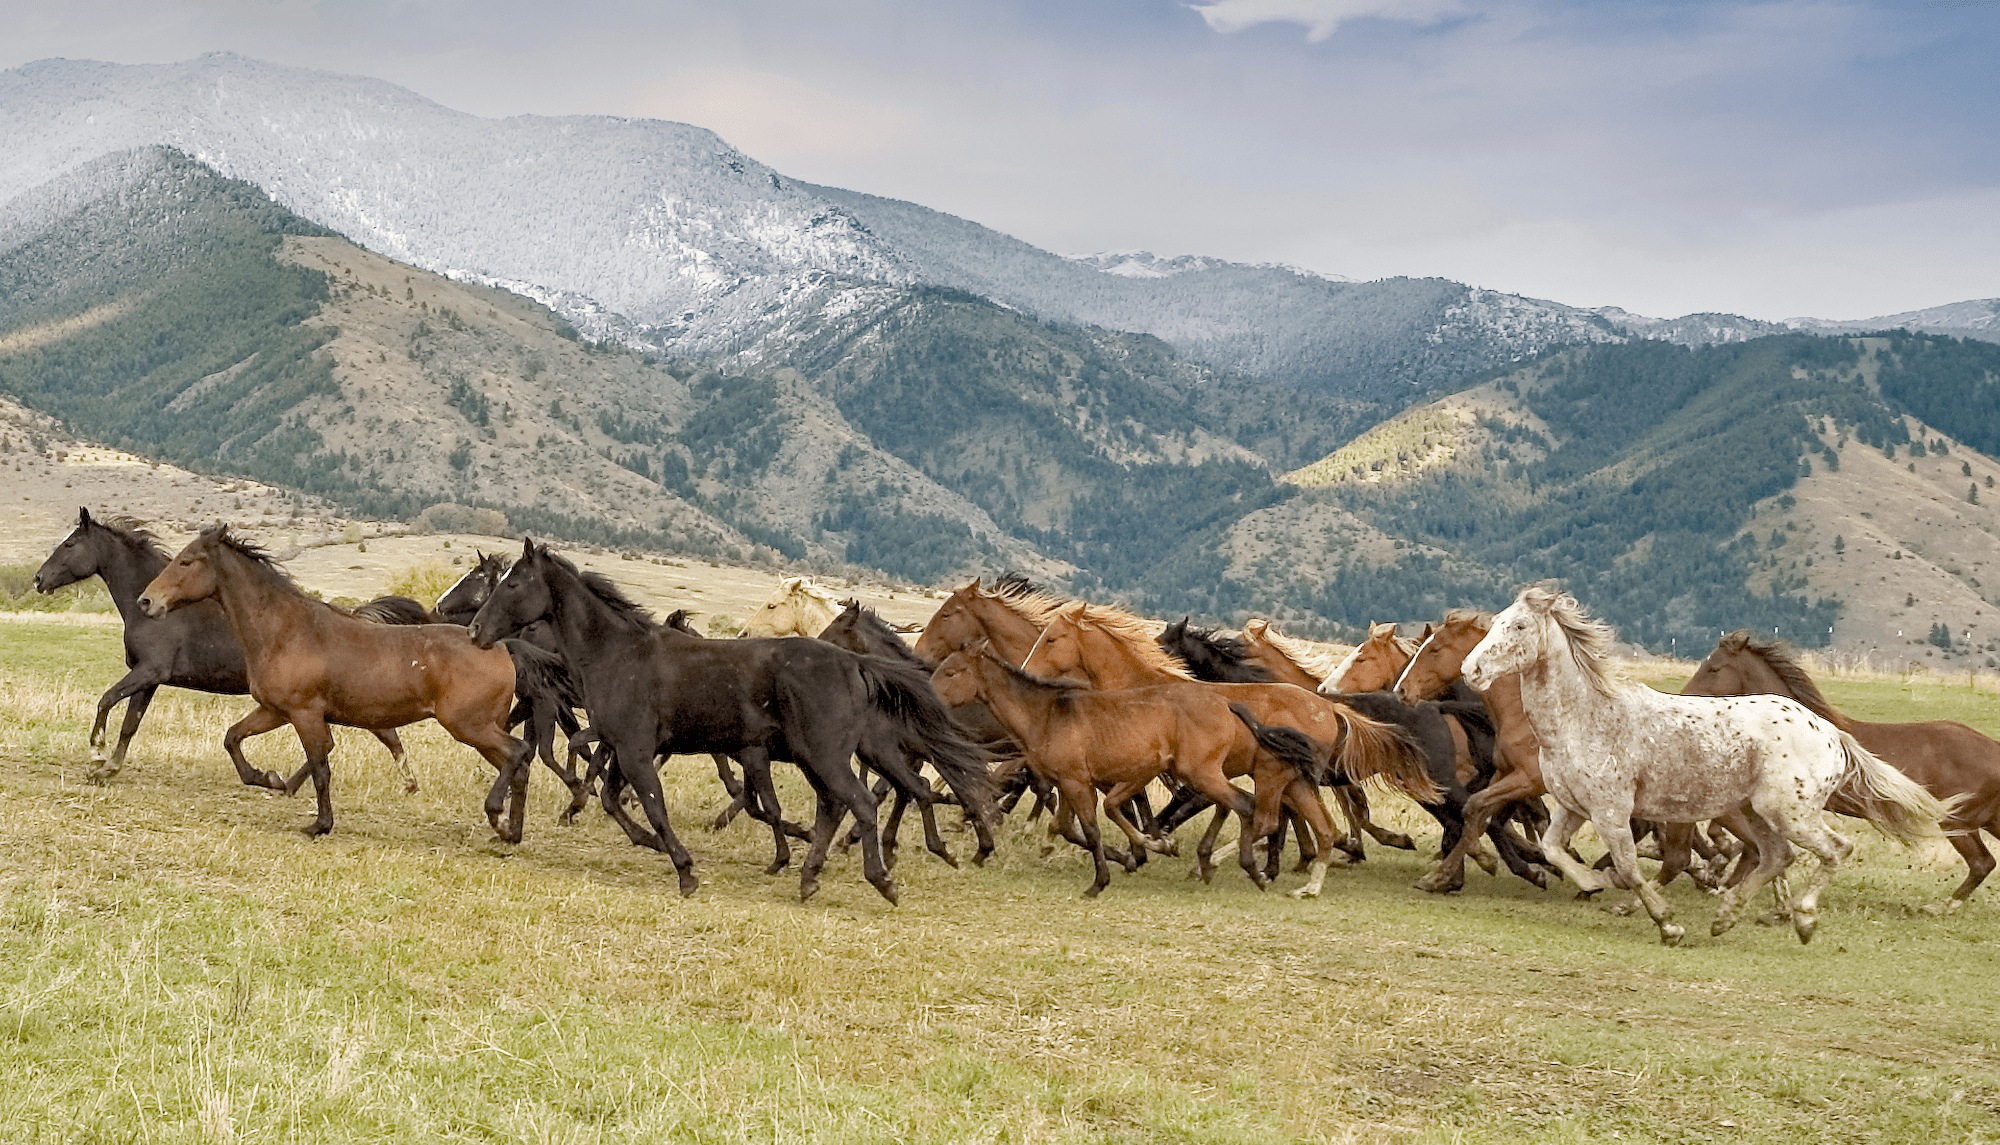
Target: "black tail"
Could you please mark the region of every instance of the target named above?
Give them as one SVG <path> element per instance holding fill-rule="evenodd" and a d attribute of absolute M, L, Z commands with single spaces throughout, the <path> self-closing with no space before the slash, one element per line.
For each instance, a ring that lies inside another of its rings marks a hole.
<path fill-rule="evenodd" d="M 1233 701 L 1228 705 L 1232 711 L 1251 731 L 1261 746 L 1316 785 L 1322 783 L 1317 743 L 1303 733 L 1289 726 L 1261 724 L 1245 705 Z"/>
<path fill-rule="evenodd" d="M 562 656 L 517 639 L 509 639 L 500 641 L 513 659 L 516 671 L 516 695 L 523 699 L 547 701 L 550 705 L 566 709 L 584 707 L 583 699 L 569 671 L 567 662 Z"/>
<path fill-rule="evenodd" d="M 901 727 L 904 751 L 931 762 L 968 815 L 988 824 L 994 820 L 992 785 L 986 752 L 963 735 L 932 688 L 928 677 L 921 669 L 879 657 L 855 655 L 872 704 L 896 720 Z"/>

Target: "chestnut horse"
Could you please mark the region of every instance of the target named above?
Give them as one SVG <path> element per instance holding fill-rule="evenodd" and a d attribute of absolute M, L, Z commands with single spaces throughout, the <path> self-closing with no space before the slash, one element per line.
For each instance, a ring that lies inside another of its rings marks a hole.
<path fill-rule="evenodd" d="M 1117 609 L 1073 601 L 1054 611 L 1022 670 L 1034 674 L 1083 680 L 1104 691 L 1154 686 L 1177 687 L 1190 695 L 1213 694 L 1245 704 L 1261 723 L 1295 728 L 1318 744 L 1318 761 L 1329 781 L 1356 784 L 1374 777 L 1424 803 L 1436 800 L 1439 794 L 1425 769 L 1421 749 L 1398 732 L 1312 692 L 1287 684 L 1228 684 L 1199 682 L 1174 664 L 1154 642 L 1144 622 Z M 1339 838 L 1311 777 L 1299 777 L 1280 790 L 1257 790 L 1255 828 L 1248 838 L 1261 839 L 1275 831 L 1281 804 L 1296 811 L 1316 835 L 1318 844 L 1307 886 L 1294 893 L 1306 898 L 1319 893 L 1334 841 Z M 1263 886 L 1259 869 L 1252 876 Z M 1252 857 L 1238 856 L 1247 866 Z"/>
<path fill-rule="evenodd" d="M 1684 695 L 1712 696 L 1774 694 L 1794 700 L 1834 726 L 1853 735 L 1864 747 L 1942 800 L 1961 799 L 1940 825 L 1968 868 L 1967 876 L 1945 902 L 1925 909 L 1946 915 L 1957 911 L 1994 868 L 1995 862 L 1980 836 L 1980 830 L 2000 837 L 2000 743 L 1962 723 L 1945 720 L 1904 723 L 1880 723 L 1850 719 L 1833 706 L 1798 663 L 1795 653 L 1782 643 L 1756 639 L 1745 629 L 1725 635 L 1682 690 Z M 1827 810 L 1851 817 L 1862 813 L 1845 791 L 1836 791 L 1826 804 Z"/>
<path fill-rule="evenodd" d="M 1253 774 L 1260 788 L 1284 788 L 1297 773 L 1261 748 L 1252 730 L 1236 717 L 1221 694 L 1173 686 L 1101 691 L 1080 683 L 1042 679 L 1017 669 L 983 647 L 951 654 L 934 674 L 933 685 L 947 705 L 982 699 L 1026 751 L 1030 766 L 1054 784 L 1061 798 L 1054 829 L 1084 848 L 1092 857 L 1095 878 L 1083 894 L 1094 898 L 1109 882 L 1109 866 L 1098 823 L 1098 789 L 1106 788 L 1105 810 L 1127 838 L 1131 849 L 1119 856 L 1128 872 L 1143 863 L 1146 850 L 1167 851 L 1166 843 L 1146 836 L 1128 814 L 1127 804 L 1152 781 L 1167 773 L 1241 816 L 1245 828 L 1241 854 L 1246 871 L 1261 883 L 1261 871 L 1253 868 L 1252 834 L 1257 800 L 1227 781 L 1230 775 Z"/>
<path fill-rule="evenodd" d="M 334 745 L 330 724 L 381 732 L 433 717 L 458 741 L 476 749 L 499 773 L 484 806 L 490 822 L 503 841 L 520 841 L 530 746 L 505 731 L 515 692 L 516 666 L 508 650 L 476 648 L 464 628 L 453 625 L 384 626 L 362 620 L 306 595 L 266 552 L 219 525 L 202 530 L 143 590 L 137 605 L 155 620 L 174 608 L 213 598 L 218 601 L 245 658 L 249 694 L 260 706 L 227 730 L 223 743 L 243 783 L 294 793 L 309 775 L 315 788 L 317 815 L 305 831 L 317 836 L 332 829 L 330 754 Z M 288 779 L 253 768 L 242 753 L 241 741 L 290 723 L 305 752 L 305 764 Z"/>

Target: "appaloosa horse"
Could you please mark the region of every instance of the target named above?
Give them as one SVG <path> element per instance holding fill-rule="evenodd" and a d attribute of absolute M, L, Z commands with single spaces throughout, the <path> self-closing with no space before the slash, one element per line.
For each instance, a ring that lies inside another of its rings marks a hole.
<path fill-rule="evenodd" d="M 1715 818 L 1747 804 L 1757 814 L 1745 819 L 1758 843 L 1759 864 L 1743 881 L 1724 890 L 1710 933 L 1725 933 L 1764 882 L 1782 876 L 1794 856 L 1787 840 L 1817 855 L 1820 865 L 1787 907 L 1800 942 L 1810 941 L 1816 927 L 1818 898 L 1853 845 L 1825 827 L 1820 810 L 1835 789 L 1845 785 L 1873 824 L 1904 842 L 1939 837 L 1937 822 L 1948 809 L 1922 788 L 1872 755 L 1854 738 L 1793 701 L 1773 696 L 1713 698 L 1672 696 L 1612 678 L 1608 657 L 1612 630 L 1589 617 L 1570 595 L 1531 585 L 1502 613 L 1464 662 L 1465 678 L 1476 688 L 1490 687 L 1501 674 L 1520 672 L 1524 705 L 1540 743 L 1543 778 L 1557 805 L 1541 841 L 1543 854 L 1583 890 L 1602 888 L 1608 881 L 1567 854 L 1568 839 L 1588 819 L 1614 858 L 1610 884 L 1635 890 L 1657 924 L 1662 943 L 1677 944 L 1684 935 L 1664 898 L 1639 868 L 1630 825 L 1633 817 L 1683 823 Z"/>

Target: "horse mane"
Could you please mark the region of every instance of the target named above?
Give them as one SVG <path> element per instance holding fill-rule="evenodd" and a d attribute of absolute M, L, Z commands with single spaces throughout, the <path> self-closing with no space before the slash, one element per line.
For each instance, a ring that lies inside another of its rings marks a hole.
<path fill-rule="evenodd" d="M 225 547 L 254 564 L 260 566 L 280 581 L 302 594 L 306 595 L 293 576 L 279 565 L 275 556 L 256 542 L 238 535 L 226 524 L 216 524 L 203 529 L 199 537 Z"/>
<path fill-rule="evenodd" d="M 1808 674 L 1798 663 L 1796 650 L 1782 640 L 1760 640 L 1748 630 L 1738 630 L 1723 637 L 1717 648 L 1746 653 L 1762 659 L 1771 670 L 1778 675 L 1794 699 L 1817 715 L 1841 727 L 1844 721 Z"/>
<path fill-rule="evenodd" d="M 1156 640 L 1155 623 L 1116 606 L 1073 601 L 1059 610 L 1061 616 L 1080 625 L 1089 625 L 1117 640 L 1144 666 L 1174 678 L 1194 680 L 1184 661 L 1159 646 Z"/>
<path fill-rule="evenodd" d="M 1466 625 L 1490 632 L 1494 616 L 1492 612 L 1471 607 L 1454 608 L 1447 612 L 1440 627 L 1446 627 L 1456 625 Z"/>
<path fill-rule="evenodd" d="M 537 546 L 535 552 L 575 578 L 617 616 L 636 627 L 652 628 L 657 626 L 657 622 L 649 610 L 632 600 L 605 574 L 583 570 L 567 558 L 551 551 L 545 546 Z"/>
<path fill-rule="evenodd" d="M 851 614 L 853 618 L 851 624 L 856 628 L 864 631 L 863 640 L 886 651 L 876 655 L 920 667 L 927 671 L 932 670 L 935 666 L 917 655 L 892 624 L 884 619 L 872 608 L 862 605 L 857 598 L 841 601 L 842 610 L 833 623 L 837 624 Z"/>
<path fill-rule="evenodd" d="M 114 538 L 135 551 L 147 556 L 157 558 L 163 563 L 172 560 L 172 555 L 165 550 L 156 534 L 152 532 L 145 521 L 128 515 L 115 515 L 109 518 L 91 518 L 91 523 L 111 533 Z"/>
<path fill-rule="evenodd" d="M 1609 625 L 1591 617 L 1572 595 L 1540 585 L 1531 585 L 1521 590 L 1518 600 L 1555 624 L 1567 643 L 1572 660 L 1594 689 L 1607 696 L 1615 694 L 1616 688 L 1609 653 L 1615 634 Z"/>
<path fill-rule="evenodd" d="M 1081 693 L 1092 693 L 1096 691 L 1088 682 L 1046 678 L 1033 675 L 1010 663 L 1004 658 L 994 653 L 989 646 L 982 645 L 975 654 L 981 656 L 1004 669 L 1010 676 L 1018 681 L 1034 687 L 1070 695 Z"/>
<path fill-rule="evenodd" d="M 1268 620 L 1256 618 L 1245 623 L 1244 634 L 1254 640 L 1260 640 L 1293 661 L 1301 670 L 1321 680 L 1332 678 L 1333 671 L 1343 662 L 1346 655 L 1279 632 Z"/>
<path fill-rule="evenodd" d="M 837 610 L 841 602 L 837 592 L 820 584 L 808 577 L 789 577 L 784 579 L 781 587 L 787 599 L 796 596 L 804 596 L 828 607 Z"/>
<path fill-rule="evenodd" d="M 1015 574 L 1008 574 L 993 588 L 975 588 L 975 594 L 999 604 L 1034 624 L 1038 628 L 1045 628 L 1058 610 L 1079 602 L 1058 595 Z"/>

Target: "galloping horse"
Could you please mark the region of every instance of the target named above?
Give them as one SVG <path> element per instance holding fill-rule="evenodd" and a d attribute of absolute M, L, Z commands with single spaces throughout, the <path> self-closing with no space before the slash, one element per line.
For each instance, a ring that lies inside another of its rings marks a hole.
<path fill-rule="evenodd" d="M 1719 696 L 1769 693 L 1795 700 L 1823 719 L 1855 737 L 1864 747 L 1942 800 L 1960 799 L 1941 826 L 1969 869 L 1966 877 L 1945 902 L 1926 909 L 1943 914 L 1955 913 L 1996 866 L 1979 832 L 2000 835 L 2000 743 L 1959 722 L 1942 720 L 1907 723 L 1880 723 L 1850 719 L 1829 703 L 1786 645 L 1760 640 L 1743 630 L 1725 635 L 1682 690 L 1684 695 Z M 1841 790 L 1827 801 L 1827 810 L 1850 816 L 1861 813 Z"/>
<path fill-rule="evenodd" d="M 1375 777 L 1423 803 L 1436 800 L 1438 792 L 1424 769 L 1421 750 L 1394 730 L 1314 693 L 1288 684 L 1216 684 L 1199 682 L 1174 665 L 1150 638 L 1143 622 L 1117 609 L 1071 602 L 1054 611 L 1022 670 L 1047 677 L 1081 679 L 1104 691 L 1166 685 L 1193 694 L 1208 693 L 1245 704 L 1261 723 L 1294 727 L 1315 741 L 1328 783 L 1357 783 Z M 1253 839 L 1261 839 L 1275 831 L 1281 805 L 1294 809 L 1315 833 L 1318 843 L 1308 884 L 1297 893 L 1312 897 L 1320 891 L 1332 847 L 1339 838 L 1311 777 L 1298 777 L 1280 790 L 1257 790 Z M 1248 854 L 1239 857 L 1261 887 L 1265 881 Z"/>
<path fill-rule="evenodd" d="M 658 624 L 604 576 L 580 571 L 569 561 L 530 541 L 469 626 L 474 639 L 485 646 L 535 621 L 547 619 L 588 700 L 594 728 L 617 761 L 602 790 L 603 805 L 632 841 L 670 854 L 685 896 L 699 888 L 690 857 L 671 829 L 653 760 L 656 755 L 719 751 L 737 757 L 767 785 L 769 759 L 792 759 L 819 796 L 812 844 L 801 870 L 801 899 L 812 896 L 841 815 L 850 813 L 861 825 L 865 876 L 884 898 L 894 903 L 898 892 L 882 858 L 873 797 L 848 761 L 858 754 L 869 767 L 905 787 L 922 784 L 905 763 L 902 746 L 915 743 L 938 768 L 965 768 L 952 786 L 972 793 L 971 814 L 985 815 L 982 755 L 958 733 L 921 672 L 877 658 L 860 656 L 813 639 L 703 640 Z M 638 796 L 650 828 L 634 823 L 616 797 L 628 783 Z M 775 794 L 759 791 L 775 807 Z"/>
<path fill-rule="evenodd" d="M 508 651 L 475 648 L 463 629 L 452 625 L 384 626 L 362 620 L 307 596 L 266 552 L 217 525 L 204 530 L 146 586 L 136 602 L 143 613 L 156 620 L 177 607 L 213 598 L 218 601 L 245 659 L 248 691 L 260 706 L 228 729 L 223 743 L 243 783 L 294 793 L 310 774 L 318 808 L 307 834 L 323 834 L 332 828 L 330 753 L 334 745 L 330 724 L 382 731 L 434 717 L 454 738 L 478 751 L 499 773 L 484 806 L 490 822 L 503 841 L 519 842 L 525 805 L 527 745 L 506 733 L 506 721 L 515 695 L 516 665 Z M 253 768 L 242 753 L 241 741 L 290 723 L 305 752 L 305 765 L 288 779 Z M 504 826 L 500 815 L 512 801 Z"/>
<path fill-rule="evenodd" d="M 123 622 L 125 657 L 129 672 L 101 695 L 89 737 L 96 766 L 87 774 L 91 782 L 103 783 L 121 771 L 128 748 L 159 686 L 166 685 L 226 695 L 243 695 L 249 692 L 244 656 L 218 603 L 203 601 L 158 618 L 150 617 L 137 605 L 142 590 L 170 561 L 152 533 L 130 518 L 95 519 L 82 507 L 75 528 L 51 553 L 34 576 L 36 590 L 45 594 L 94 575 L 102 578 Z M 373 732 L 389 751 L 410 792 L 418 788 L 394 729 L 378 729 Z M 129 699 L 115 748 L 106 756 L 103 739 L 110 709 Z M 370 604 L 386 606 L 404 598 L 383 598 Z"/>
<path fill-rule="evenodd" d="M 1590 618 L 1571 596 L 1531 585 L 1502 613 L 1465 661 L 1465 678 L 1476 688 L 1488 688 L 1503 674 L 1520 672 L 1524 705 L 1542 746 L 1542 776 L 1558 804 L 1541 841 L 1544 856 L 1584 890 L 1602 889 L 1607 878 L 1586 869 L 1564 850 L 1572 834 L 1588 819 L 1614 858 L 1612 884 L 1635 890 L 1656 922 L 1663 944 L 1677 944 L 1684 935 L 1664 898 L 1639 868 L 1630 825 L 1633 816 L 1682 823 L 1714 818 L 1748 804 L 1756 815 L 1744 818 L 1758 846 L 1759 863 L 1744 881 L 1724 890 L 1710 933 L 1725 933 L 1765 881 L 1782 876 L 1794 856 L 1788 840 L 1817 855 L 1819 867 L 1788 906 L 1800 942 L 1810 941 L 1816 927 L 1818 898 L 1853 845 L 1825 827 L 1819 811 L 1836 788 L 1845 784 L 1870 822 L 1904 842 L 1936 837 L 1947 806 L 1865 750 L 1857 740 L 1791 700 L 1767 696 L 1716 699 L 1672 696 L 1613 679 L 1608 662 L 1610 627 Z"/>
<path fill-rule="evenodd" d="M 839 607 L 838 593 L 804 577 L 786 577 L 769 600 L 750 617 L 741 633 L 743 637 L 816 636 L 834 619 Z"/>

